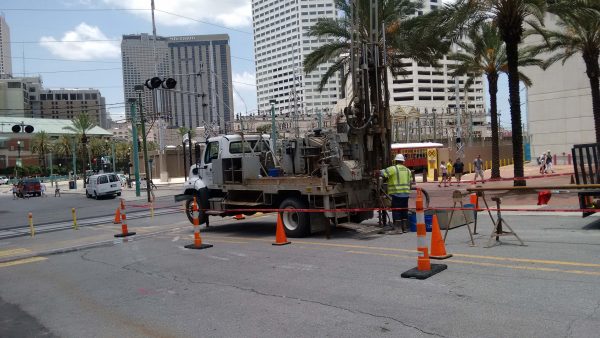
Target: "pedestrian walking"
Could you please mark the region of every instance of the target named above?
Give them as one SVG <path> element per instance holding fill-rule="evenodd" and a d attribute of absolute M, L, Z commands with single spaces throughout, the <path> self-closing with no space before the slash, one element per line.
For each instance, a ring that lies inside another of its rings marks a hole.
<path fill-rule="evenodd" d="M 461 179 L 464 171 L 464 164 L 461 160 L 460 158 L 457 158 L 453 166 L 454 172 L 455 177 L 457 182 L 457 186 L 460 186 Z"/>
<path fill-rule="evenodd" d="M 54 198 L 55 197 L 61 197 L 60 189 L 59 186 L 58 181 L 55 186 Z"/>
<path fill-rule="evenodd" d="M 452 178 L 454 175 L 454 170 L 453 163 L 451 159 L 449 159 L 446 165 L 447 169 L 447 177 L 448 185 L 451 186 L 451 182 Z"/>
<path fill-rule="evenodd" d="M 41 183 L 41 197 L 47 197 L 46 192 L 46 187 L 45 183 Z"/>
<path fill-rule="evenodd" d="M 552 172 L 550 173 L 554 173 L 553 166 L 553 161 L 552 157 L 551 152 L 552 151 L 548 150 L 546 155 L 545 164 L 545 173 Z"/>
<path fill-rule="evenodd" d="M 475 174 L 473 182 L 473 184 L 476 184 L 478 175 L 481 179 L 482 183 L 485 183 L 484 178 L 484 165 L 480 155 L 477 155 L 477 157 L 473 162 Z"/>
<path fill-rule="evenodd" d="M 538 164 L 540 165 L 539 172 L 540 174 L 544 174 L 546 170 L 546 154 L 544 153 L 540 155 L 538 159 Z"/>
<path fill-rule="evenodd" d="M 18 199 L 18 188 L 16 184 L 13 184 L 12 188 L 13 200 L 16 199 Z"/>
<path fill-rule="evenodd" d="M 440 168 L 441 176 L 442 174 L 441 181 L 438 185 L 438 187 L 441 187 L 441 183 L 443 183 L 445 188 L 447 185 L 448 174 L 447 167 L 445 161 L 441 161 Z"/>
<path fill-rule="evenodd" d="M 392 199 L 392 207 L 394 210 L 392 211 L 393 225 L 394 230 L 389 233 L 396 234 L 400 234 L 404 232 L 408 232 L 408 203 L 412 178 L 412 172 L 404 165 L 405 159 L 402 154 L 397 154 L 394 160 L 395 164 L 387 168 L 380 171 L 380 175 L 387 180 L 387 191 Z"/>

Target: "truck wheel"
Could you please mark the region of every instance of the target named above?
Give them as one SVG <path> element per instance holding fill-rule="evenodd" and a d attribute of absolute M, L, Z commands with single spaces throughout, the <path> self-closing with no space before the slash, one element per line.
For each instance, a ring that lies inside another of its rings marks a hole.
<path fill-rule="evenodd" d="M 283 223 L 287 236 L 292 237 L 304 237 L 310 234 L 310 215 L 305 212 L 298 212 L 293 210 L 300 209 L 307 209 L 307 204 L 297 197 L 291 197 L 286 199 L 280 204 L 279 209 L 289 210 L 281 213 Z"/>
<path fill-rule="evenodd" d="M 205 213 L 209 206 L 208 199 L 208 188 L 204 188 L 196 192 L 196 198 L 199 205 L 200 210 L 199 215 L 199 224 L 204 224 L 208 219 L 208 215 Z M 186 215 L 189 221 L 193 224 L 193 216 L 192 209 L 193 199 L 187 200 L 185 205 L 186 211 Z"/>
<path fill-rule="evenodd" d="M 362 211 L 350 216 L 350 221 L 354 223 L 360 223 L 363 221 L 368 220 L 374 217 L 374 212 L 372 211 Z"/>

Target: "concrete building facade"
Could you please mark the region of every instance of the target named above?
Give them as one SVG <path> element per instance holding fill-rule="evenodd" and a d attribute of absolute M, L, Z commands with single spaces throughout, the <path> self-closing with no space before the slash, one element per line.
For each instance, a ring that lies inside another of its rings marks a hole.
<path fill-rule="evenodd" d="M 42 89 L 39 95 L 39 107 L 33 110 L 34 116 L 38 118 L 59 119 L 72 119 L 81 113 L 88 114 L 101 128 L 109 128 L 107 118 L 105 99 L 98 89 L 62 89 Z"/>
<path fill-rule="evenodd" d="M 34 108 L 38 106 L 37 102 L 39 98 L 39 94 L 42 87 L 42 82 L 40 77 L 25 77 L 13 78 L 9 76 L 5 78 L 0 79 L 0 116 L 27 117 L 33 117 L 34 113 Z"/>
<path fill-rule="evenodd" d="M 299 112 L 313 114 L 332 109 L 338 100 L 341 82 L 338 76 L 332 77 L 320 93 L 317 89 L 322 76 L 331 64 L 327 63 L 321 64 L 318 69 L 308 74 L 303 73 L 303 61 L 306 56 L 332 38 L 318 38 L 308 35 L 309 28 L 321 18 L 336 18 L 337 14 L 333 0 L 299 0 L 295 1 L 261 0 L 252 0 L 252 10 L 254 33 L 254 43 L 258 108 L 260 112 L 267 111 L 271 108 L 269 100 L 276 100 L 275 108 L 282 113 Z"/>
<path fill-rule="evenodd" d="M 215 125 L 224 130 L 225 126 L 233 117 L 233 100 L 232 77 L 229 36 L 225 34 L 163 37 L 157 37 L 155 45 L 153 37 L 147 34 L 124 35 L 122 43 L 123 77 L 126 102 L 131 98 L 137 99 L 138 95 L 134 87 L 157 75 L 162 78 L 171 77 L 177 81 L 177 87 L 172 90 L 161 89 L 153 91 L 144 88 L 143 95 L 144 112 L 151 114 L 157 113 L 172 126 L 194 128 L 207 124 Z M 158 66 L 155 71 L 154 49 L 156 48 Z M 128 106 L 126 111 L 128 116 L 130 112 Z"/>
<path fill-rule="evenodd" d="M 527 120 L 532 157 L 535 157 L 548 150 L 555 154 L 561 155 L 563 152 L 570 155 L 572 146 L 576 144 L 596 142 L 590 85 L 585 66 L 581 54 L 576 54 L 563 64 L 559 62 L 553 65 L 545 71 L 538 68 L 528 67 L 523 70 L 526 75 L 531 78 L 533 85 L 527 89 Z M 557 29 L 555 17 L 548 15 L 545 20 L 545 26 L 550 29 Z M 527 43 L 534 43 L 536 40 L 528 40 Z"/>
<path fill-rule="evenodd" d="M 12 75 L 11 45 L 10 44 L 10 29 L 8 25 L 4 16 L 0 14 L 0 78 L 3 75 Z"/>

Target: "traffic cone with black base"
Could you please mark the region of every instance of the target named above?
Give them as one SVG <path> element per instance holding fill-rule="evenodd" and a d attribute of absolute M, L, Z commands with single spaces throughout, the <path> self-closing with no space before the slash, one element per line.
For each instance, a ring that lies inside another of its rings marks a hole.
<path fill-rule="evenodd" d="M 136 232 L 130 232 L 128 231 L 127 222 L 126 211 L 125 206 L 124 199 L 121 198 L 120 203 L 120 207 L 121 223 L 122 227 L 121 228 L 122 232 L 119 234 L 115 234 L 114 237 L 119 238 L 131 236 L 136 234 Z"/>
<path fill-rule="evenodd" d="M 199 210 L 198 205 L 195 197 L 194 196 L 194 200 L 192 205 L 192 209 L 193 213 L 194 213 L 198 212 L 197 216 L 193 217 L 194 235 L 194 242 L 195 243 L 184 246 L 185 248 L 190 249 L 196 249 L 198 250 L 213 247 L 213 245 L 211 244 L 202 243 L 202 240 L 200 235 L 199 224 Z"/>
<path fill-rule="evenodd" d="M 441 264 L 431 264 L 426 239 L 426 229 L 423 204 L 423 199 L 421 190 L 417 189 L 416 209 L 417 227 L 417 250 L 418 252 L 417 267 L 411 269 L 402 273 L 401 278 L 407 278 L 426 279 L 448 268 L 447 265 Z"/>
<path fill-rule="evenodd" d="M 273 245 L 280 246 L 289 244 L 292 243 L 288 241 L 286 236 L 285 231 L 282 220 L 282 217 L 281 213 L 278 213 L 277 223 L 276 228 L 276 239 L 274 243 L 271 244 Z"/>
<path fill-rule="evenodd" d="M 431 244 L 431 251 L 430 258 L 439 260 L 446 259 L 452 257 L 452 254 L 446 254 L 445 244 L 440 231 L 439 224 L 437 219 L 437 215 L 434 215 L 432 221 Z"/>

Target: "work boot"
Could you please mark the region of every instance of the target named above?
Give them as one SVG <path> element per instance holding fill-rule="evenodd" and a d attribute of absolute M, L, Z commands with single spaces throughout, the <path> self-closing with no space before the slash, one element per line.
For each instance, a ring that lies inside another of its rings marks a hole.
<path fill-rule="evenodd" d="M 394 228 L 386 233 L 388 234 L 402 234 L 402 230 L 400 221 L 394 221 L 392 225 L 393 227 Z"/>
<path fill-rule="evenodd" d="M 401 223 L 402 232 L 405 233 L 409 232 L 408 221 L 406 220 L 402 220 Z"/>

